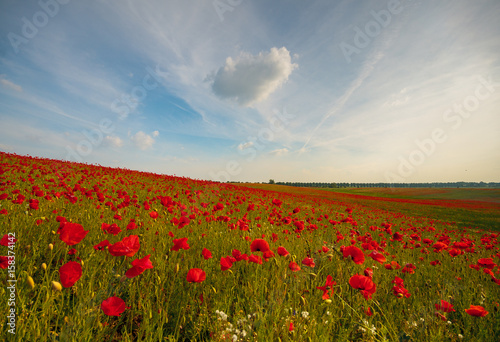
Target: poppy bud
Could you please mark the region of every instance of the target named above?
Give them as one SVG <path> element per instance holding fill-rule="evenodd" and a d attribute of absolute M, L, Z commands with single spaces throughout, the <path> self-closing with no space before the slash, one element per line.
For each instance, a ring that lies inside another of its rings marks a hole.
<path fill-rule="evenodd" d="M 179 265 L 177 262 L 176 267 L 176 273 L 180 272 L 179 271 Z"/>
<path fill-rule="evenodd" d="M 32 290 L 35 286 L 35 284 L 33 278 L 30 276 L 27 277 L 27 282 L 28 284 L 31 288 Z"/>
<path fill-rule="evenodd" d="M 44 271 L 45 269 L 46 271 L 47 267 L 46 263 L 42 263 L 42 264 L 41 266 Z"/>
<path fill-rule="evenodd" d="M 326 299 L 324 302 L 328 304 L 329 304 L 333 301 L 330 299 Z"/>
<path fill-rule="evenodd" d="M 49 250 L 53 250 L 53 246 L 54 248 L 53 244 L 49 244 L 48 246 Z"/>
<path fill-rule="evenodd" d="M 56 291 L 60 291 L 62 290 L 62 286 L 59 282 L 53 281 L 51 283 L 52 289 Z"/>
<path fill-rule="evenodd" d="M 67 316 L 64 317 L 64 322 L 67 323 L 69 323 L 69 317 Z"/>

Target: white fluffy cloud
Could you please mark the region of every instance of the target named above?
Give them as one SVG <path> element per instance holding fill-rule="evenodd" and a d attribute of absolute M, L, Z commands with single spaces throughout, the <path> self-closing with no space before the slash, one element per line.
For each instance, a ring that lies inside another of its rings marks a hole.
<path fill-rule="evenodd" d="M 288 154 L 289 150 L 287 148 L 283 148 L 281 149 L 277 149 L 270 152 L 269 153 L 276 156 L 280 156 Z"/>
<path fill-rule="evenodd" d="M 123 145 L 123 140 L 120 138 L 116 136 L 106 136 L 105 139 L 106 143 L 114 147 L 122 147 Z"/>
<path fill-rule="evenodd" d="M 235 59 L 228 57 L 224 66 L 220 68 L 213 77 L 212 90 L 217 96 L 236 100 L 241 106 L 249 106 L 254 103 L 265 99 L 285 82 L 287 81 L 289 76 L 298 65 L 294 63 L 292 63 L 290 53 L 285 47 L 278 49 L 274 47 L 267 53 L 261 53 L 254 55 L 243 53 Z"/>
<path fill-rule="evenodd" d="M 250 142 L 244 143 L 239 144 L 238 146 L 238 150 L 244 150 L 254 145 L 254 144 L 251 140 Z"/>
<path fill-rule="evenodd" d="M 147 134 L 142 131 L 140 131 L 131 137 L 132 142 L 139 148 L 142 150 L 146 150 L 150 148 L 151 148 L 155 141 L 155 140 L 151 135 Z M 151 134 L 155 137 L 159 136 L 159 131 L 155 131 Z"/>

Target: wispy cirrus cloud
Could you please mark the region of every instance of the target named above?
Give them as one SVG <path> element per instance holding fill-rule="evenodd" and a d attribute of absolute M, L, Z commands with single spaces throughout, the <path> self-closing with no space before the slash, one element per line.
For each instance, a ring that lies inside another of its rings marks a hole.
<path fill-rule="evenodd" d="M 5 78 L 4 79 L 4 75 L 0 75 L 0 82 L 3 86 L 7 88 L 18 92 L 22 92 L 23 90 L 21 86 Z"/>

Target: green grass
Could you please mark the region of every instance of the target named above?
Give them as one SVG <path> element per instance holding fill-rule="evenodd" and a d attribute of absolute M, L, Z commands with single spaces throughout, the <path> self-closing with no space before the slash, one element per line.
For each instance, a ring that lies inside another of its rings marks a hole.
<path fill-rule="evenodd" d="M 500 205 L 498 201 L 500 197 L 500 189 L 434 189 L 420 188 L 410 189 L 406 188 L 402 189 L 346 188 L 327 189 L 321 188 L 299 188 L 279 185 L 257 184 L 246 184 L 243 186 L 274 191 L 280 191 L 292 194 L 299 194 L 359 205 L 374 209 L 384 210 L 393 213 L 400 213 L 410 216 L 424 217 L 436 220 L 450 222 L 459 228 L 468 227 L 500 231 Z M 420 200 L 473 201 L 479 201 L 487 207 L 477 208 L 460 207 L 460 201 L 455 208 L 442 205 L 411 203 L 384 200 L 383 198 L 389 199 Z M 366 196 L 366 198 L 352 197 L 348 195 L 359 195 Z"/>
<path fill-rule="evenodd" d="M 9 196 L 0 201 L 0 223 L 2 234 L 15 233 L 18 240 L 15 244 L 16 308 L 16 335 L 9 334 L 6 317 L 8 310 L 7 269 L 1 269 L 0 306 L 0 335 L 8 341 L 229 341 L 234 337 L 239 341 L 496 341 L 500 333 L 499 301 L 500 287 L 487 274 L 468 267 L 482 258 L 494 257 L 498 250 L 498 237 L 490 232 L 464 229 L 449 224 L 350 202 L 343 202 L 314 192 L 287 194 L 158 175 L 1 154 L 0 196 L 4 193 Z M 244 261 L 235 262 L 227 271 L 221 271 L 220 258 L 232 255 L 234 249 L 263 258 L 263 252 L 251 252 L 250 244 L 256 238 L 265 238 L 275 255 L 260 264 Z M 363 242 L 377 242 L 388 260 L 383 264 L 376 262 L 364 251 L 365 263 L 356 264 L 340 252 L 341 246 L 354 244 L 361 249 Z M 130 235 L 140 236 L 140 250 L 132 257 L 113 257 L 108 250 L 96 251 L 93 246 L 107 238 L 112 244 Z M 57 216 L 82 225 L 89 233 L 76 245 L 68 246 L 59 238 Z M 81 264 L 83 273 L 73 286 L 58 291 L 51 288 L 51 281 L 60 282 L 59 268 L 70 260 Z M 363 273 L 367 267 L 372 268 L 376 291 L 370 300 L 349 285 L 350 277 Z M 100 304 L 111 296 L 121 297 L 128 308 L 118 317 L 105 315 Z M 123 277 L 133 261 L 150 254 L 153 267 L 130 279 Z M 475 247 L 454 258 L 448 253 L 454 242 L 469 241 Z M 187 283 L 186 274 L 192 268 L 202 268 L 207 274 L 202 283 Z M 329 274 L 336 283 L 332 297 L 325 301 L 318 287 L 324 285 Z M 398 276 L 412 296 L 400 298 L 393 294 L 393 280 Z M 445 321 L 436 316 L 435 305 L 444 299 L 454 306 L 455 312 L 443 313 Z M 402 268 L 390 270 L 383 265 L 392 261 L 398 262 L 403 267 L 409 262 L 416 266 L 415 274 L 403 273 Z M 442 238 L 450 247 L 439 253 L 418 240 L 431 239 L 433 243 Z M 482 305 L 490 313 L 484 317 L 472 317 L 464 311 L 471 305 Z M 102 222 L 118 224 L 122 231 L 115 236 L 101 230 Z M 189 249 L 171 250 L 174 238 L 188 238 Z M 304 222 L 304 230 L 296 232 L 294 223 L 285 223 L 287 217 Z M 175 222 L 182 216 L 191 216 L 189 225 L 179 229 Z M 297 262 L 302 270 L 293 273 L 288 267 L 291 261 Z M 285 257 L 279 256 L 276 250 L 281 245 L 291 253 Z M 39 199 L 39 209 L 29 209 L 28 200 Z M 174 205 L 165 207 L 160 200 L 165 196 L 171 197 Z M 201 256 L 203 248 L 211 250 L 213 258 L 206 260 Z M 50 200 L 36 195 L 36 186 L 51 196 Z M 315 264 L 312 268 L 301 263 L 305 257 L 312 257 Z M 12 203 L 20 193 L 27 197 L 22 204 Z M 138 228 L 130 231 L 125 228 L 133 218 Z M 32 289 L 26 280 L 30 275 L 36 285 Z M 8 247 L 0 245 L 0 255 L 6 255 Z M 150 218 L 151 211 L 158 212 L 158 219 Z M 402 235 L 401 241 L 393 239 L 396 232 Z M 439 260 L 442 265 L 432 266 L 429 262 Z M 76 248 L 76 255 L 67 254 L 71 248 Z M 365 314 L 368 307 L 373 311 L 372 317 Z M 216 203 L 221 203 L 224 208 L 216 211 Z M 498 276 L 498 266 L 492 270 Z"/>
<path fill-rule="evenodd" d="M 378 197 L 416 199 L 468 200 L 475 201 L 483 201 L 496 203 L 500 203 L 500 189 L 455 188 L 336 188 L 330 189 L 318 188 L 328 191 L 340 193 L 354 194 Z"/>

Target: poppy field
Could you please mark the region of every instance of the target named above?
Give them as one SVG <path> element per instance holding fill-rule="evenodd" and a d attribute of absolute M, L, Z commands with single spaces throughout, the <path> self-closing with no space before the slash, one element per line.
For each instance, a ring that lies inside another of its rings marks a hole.
<path fill-rule="evenodd" d="M 346 201 L 334 194 L 326 197 L 266 190 L 164 175 L 0 153 L 0 314 L 0 334 L 8 341 L 393 341 L 498 341 L 500 337 L 500 269 L 499 232 L 390 211 Z"/>

